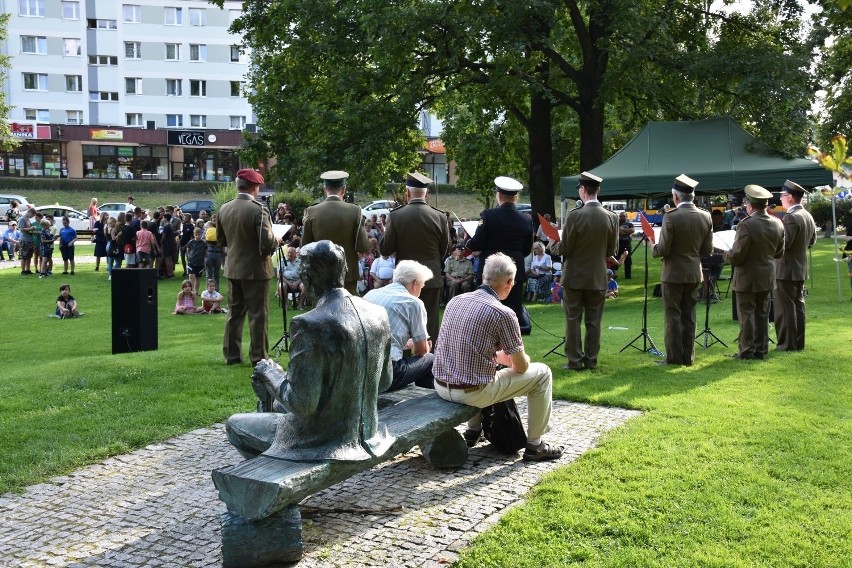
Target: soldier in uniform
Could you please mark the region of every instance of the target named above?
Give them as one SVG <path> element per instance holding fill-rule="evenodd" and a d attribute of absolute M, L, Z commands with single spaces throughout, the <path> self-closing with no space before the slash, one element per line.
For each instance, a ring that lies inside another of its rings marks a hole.
<path fill-rule="evenodd" d="M 513 178 L 501 176 L 494 179 L 497 207 L 483 211 L 480 215 L 480 223 L 474 235 L 467 241 L 466 248 L 472 251 L 480 251 L 480 258 L 484 260 L 496 252 L 501 252 L 512 258 L 517 268 L 514 286 L 502 303 L 514 311 L 518 319 L 522 334 L 530 334 L 529 318 L 524 314 L 522 305 L 523 293 L 523 285 L 526 280 L 526 273 L 524 258 L 530 254 L 534 237 L 533 223 L 530 216 L 519 212 L 516 205 L 523 185 Z M 480 262 L 477 272 L 477 280 L 481 282 L 485 262 Z"/>
<path fill-rule="evenodd" d="M 783 256 L 776 260 L 776 276 L 774 302 L 777 339 L 777 351 L 799 351 L 805 348 L 805 319 L 804 282 L 807 277 L 807 249 L 815 244 L 816 228 L 813 216 L 800 204 L 806 189 L 794 182 L 785 180 L 781 196 L 781 203 L 787 208 L 783 223 L 785 237 Z"/>
<path fill-rule="evenodd" d="M 661 364 L 680 365 L 692 365 L 694 358 L 694 345 L 696 322 L 697 291 L 703 279 L 700 256 L 712 253 L 712 222 L 710 213 L 697 207 L 693 202 L 695 188 L 699 183 L 685 175 L 680 175 L 675 180 L 671 193 L 676 207 L 664 216 L 659 240 L 653 247 L 653 257 L 663 257 L 662 279 L 662 300 L 664 305 L 666 358 Z"/>
<path fill-rule="evenodd" d="M 597 198 L 602 178 L 588 172 L 584 172 L 579 175 L 578 192 L 583 205 L 568 212 L 563 228 L 561 241 L 552 246 L 553 252 L 563 255 L 562 279 L 563 293 L 563 305 L 566 317 L 565 350 L 567 363 L 563 368 L 577 371 L 596 368 L 600 347 L 601 323 L 608 283 L 606 259 L 615 254 L 618 240 L 618 216 L 601 205 Z M 583 344 L 580 327 L 585 317 L 585 341 Z"/>
<path fill-rule="evenodd" d="M 447 288 L 447 302 L 458 294 L 471 291 L 474 281 L 474 274 L 473 263 L 464 256 L 465 245 L 455 245 L 453 248 L 452 256 L 447 258 L 444 264 L 444 269 Z"/>
<path fill-rule="evenodd" d="M 731 285 L 736 295 L 738 318 L 740 326 L 739 352 L 731 357 L 739 359 L 765 359 L 768 351 L 768 314 L 771 291 L 775 282 L 775 260 L 784 254 L 784 228 L 780 220 L 765 211 L 771 193 L 759 185 L 747 185 L 745 189 L 748 216 L 738 224 L 732 249 L 725 252 L 725 259 L 735 268 Z"/>
<path fill-rule="evenodd" d="M 433 183 L 431 179 L 417 172 L 408 173 L 406 180 L 407 204 L 390 212 L 385 232 L 379 244 L 381 255 L 396 255 L 397 263 L 403 260 L 413 260 L 429 268 L 433 275 L 426 283 L 420 295 L 426 309 L 427 317 L 427 331 L 434 346 L 440 326 L 439 313 L 443 284 L 441 273 L 444 257 L 449 253 L 451 244 L 447 218 L 444 212 L 429 205 L 426 201 L 428 184 Z"/>
<path fill-rule="evenodd" d="M 221 247 L 228 247 L 228 261 L 225 266 L 224 274 L 229 283 L 228 292 L 229 311 L 223 339 L 223 352 L 227 364 L 238 364 L 242 362 L 241 346 L 244 320 L 248 316 L 251 341 L 249 355 L 253 366 L 268 356 L 268 311 L 269 281 L 275 275 L 271 257 L 279 244 L 273 233 L 271 221 L 267 210 L 257 199 L 260 185 L 264 183 L 263 177 L 253 169 L 242 169 L 237 172 L 236 179 L 238 193 L 236 198 L 222 205 L 218 215 L 217 245 Z"/>
<path fill-rule="evenodd" d="M 364 227 L 362 211 L 357 205 L 345 202 L 343 198 L 346 191 L 346 180 L 350 175 L 344 171 L 327 171 L 320 176 L 324 184 L 325 201 L 307 208 L 304 213 L 301 246 L 322 240 L 329 240 L 342 247 L 345 252 L 347 269 L 344 281 L 344 287 L 351 294 L 355 295 L 357 282 L 359 278 L 358 261 L 358 254 L 366 252 L 369 248 L 368 236 Z"/>

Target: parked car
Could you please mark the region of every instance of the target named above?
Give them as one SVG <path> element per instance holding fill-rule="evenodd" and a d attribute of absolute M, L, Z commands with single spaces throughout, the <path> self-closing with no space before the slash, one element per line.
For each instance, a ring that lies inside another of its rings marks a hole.
<path fill-rule="evenodd" d="M 191 200 L 193 201 L 188 201 L 178 206 L 182 214 L 191 214 L 193 219 L 197 219 L 202 210 L 206 211 L 208 218 L 212 214 L 214 203 L 210 200 Z"/>
<path fill-rule="evenodd" d="M 58 205 L 51 205 L 47 206 L 41 206 L 35 207 L 36 211 L 40 212 L 44 215 L 53 217 L 57 226 L 61 228 L 61 221 L 63 216 L 68 216 L 70 221 L 70 226 L 78 231 L 84 230 L 88 231 L 90 228 L 89 216 L 85 213 L 66 206 Z"/>
<path fill-rule="evenodd" d="M 133 212 L 136 207 L 128 203 L 105 203 L 99 205 L 98 208 L 101 213 L 107 212 L 110 217 L 116 217 L 118 213 L 123 212 Z"/>
<path fill-rule="evenodd" d="M 518 203 L 517 202 L 516 207 L 519 212 L 523 212 L 527 213 L 532 214 L 532 208 L 531 204 L 525 203 Z"/>
<path fill-rule="evenodd" d="M 369 220 L 374 213 L 378 218 L 383 214 L 387 215 L 393 209 L 397 207 L 397 203 L 392 200 L 376 200 L 368 204 L 362 208 L 362 215 Z"/>
<path fill-rule="evenodd" d="M 7 211 L 11 206 L 11 201 L 16 200 L 19 204 L 19 211 L 23 214 L 29 204 L 31 204 L 27 198 L 23 196 L 14 194 L 0 194 L 0 220 L 7 221 L 9 220 L 6 215 Z"/>

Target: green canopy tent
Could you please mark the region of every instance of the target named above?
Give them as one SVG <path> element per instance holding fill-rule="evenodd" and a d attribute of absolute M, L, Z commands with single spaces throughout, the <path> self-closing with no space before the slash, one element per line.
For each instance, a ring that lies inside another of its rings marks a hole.
<path fill-rule="evenodd" d="M 747 132 L 728 116 L 714 119 L 694 121 L 650 122 L 632 139 L 604 163 L 590 171 L 604 179 L 599 196 L 603 200 L 666 194 L 670 191 L 673 179 L 680 174 L 686 174 L 699 182 L 697 193 L 721 193 L 739 190 L 748 184 L 757 184 L 769 188 L 779 188 L 787 178 L 807 187 L 832 184 L 831 174 L 816 163 L 802 158 L 787 158 Z M 561 177 L 560 192 L 562 200 L 576 199 L 578 176 Z"/>

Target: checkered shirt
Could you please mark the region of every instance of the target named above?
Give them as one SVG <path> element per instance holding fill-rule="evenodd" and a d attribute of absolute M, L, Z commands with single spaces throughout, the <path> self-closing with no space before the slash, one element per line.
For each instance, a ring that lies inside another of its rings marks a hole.
<path fill-rule="evenodd" d="M 394 282 L 382 288 L 371 290 L 363 298 L 372 303 L 383 307 L 387 312 L 390 323 L 391 347 L 391 361 L 397 361 L 403 357 L 403 349 L 409 338 L 416 342 L 429 338 L 426 328 L 427 315 L 424 304 L 420 299 L 410 294 L 402 284 Z"/>
<path fill-rule="evenodd" d="M 501 304 L 492 289 L 483 286 L 474 291 L 456 296 L 447 304 L 439 334 L 432 371 L 435 378 L 450 384 L 478 385 L 492 382 L 498 367 L 494 359 L 496 351 L 503 349 L 509 355 L 524 350 L 517 318 L 513 310 Z"/>

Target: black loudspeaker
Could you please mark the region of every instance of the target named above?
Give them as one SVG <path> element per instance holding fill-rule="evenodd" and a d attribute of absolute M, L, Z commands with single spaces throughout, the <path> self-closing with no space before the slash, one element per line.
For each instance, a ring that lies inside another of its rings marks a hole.
<path fill-rule="evenodd" d="M 158 350 L 157 278 L 157 269 L 114 269 L 111 274 L 112 293 L 112 354 L 131 352 Z"/>

